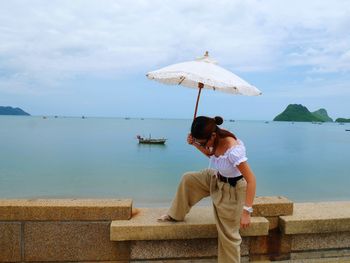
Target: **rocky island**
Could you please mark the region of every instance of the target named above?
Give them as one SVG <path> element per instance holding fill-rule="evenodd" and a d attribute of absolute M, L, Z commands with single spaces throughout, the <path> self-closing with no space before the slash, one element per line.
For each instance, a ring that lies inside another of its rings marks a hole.
<path fill-rule="evenodd" d="M 345 123 L 350 123 L 350 119 L 342 118 L 338 118 L 337 117 L 336 122 L 342 123 L 347 122 Z"/>
<path fill-rule="evenodd" d="M 306 107 L 300 104 L 291 104 L 287 106 L 287 107 L 282 113 L 276 116 L 273 120 L 274 121 L 286 121 L 307 122 L 333 122 L 332 118 L 329 117 L 327 111 L 324 109 L 320 109 L 314 112 L 310 112 Z"/>
<path fill-rule="evenodd" d="M 30 114 L 26 112 L 19 108 L 15 108 L 7 106 L 3 107 L 5 106 L 0 106 L 0 115 L 15 115 L 30 116 Z"/>

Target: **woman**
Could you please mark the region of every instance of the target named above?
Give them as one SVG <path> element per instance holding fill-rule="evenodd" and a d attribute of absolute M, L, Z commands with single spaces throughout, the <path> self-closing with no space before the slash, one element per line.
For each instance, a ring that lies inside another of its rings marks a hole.
<path fill-rule="evenodd" d="M 219 117 L 212 118 L 200 116 L 194 119 L 191 128 L 191 133 L 188 135 L 187 142 L 195 147 L 209 158 L 210 162 L 210 168 L 197 172 L 189 172 L 184 174 L 178 187 L 177 192 L 170 208 L 167 214 L 160 217 L 158 221 L 183 221 L 186 215 L 194 205 L 204 197 L 211 196 L 213 204 L 215 220 L 218 232 L 218 263 L 240 262 L 240 251 L 241 237 L 239 233 L 240 227 L 245 228 L 249 226 L 251 220 L 250 215 L 253 211 L 252 207 L 256 188 L 256 182 L 255 177 L 247 162 L 245 147 L 242 141 L 238 140 L 231 132 L 217 127 L 223 123 L 223 119 Z"/>

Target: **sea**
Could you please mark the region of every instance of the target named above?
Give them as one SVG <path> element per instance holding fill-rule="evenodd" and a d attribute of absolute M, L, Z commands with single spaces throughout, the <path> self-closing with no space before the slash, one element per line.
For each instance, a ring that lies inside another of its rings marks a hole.
<path fill-rule="evenodd" d="M 136 207 L 160 207 L 169 206 L 182 176 L 186 171 L 195 171 L 208 168 L 208 158 L 186 142 L 192 119 L 153 119 L 73 117 L 54 117 L 0 116 L 0 198 L 26 198 L 30 199 L 45 198 L 131 198 Z M 344 200 L 350 200 L 350 131 L 350 124 L 286 122 L 229 120 L 225 120 L 222 127 L 231 131 L 244 142 L 247 150 L 248 162 L 256 177 L 257 183 L 256 196 L 283 196 L 295 202 L 310 202 Z M 136 135 L 147 137 L 168 139 L 165 145 L 144 145 L 137 142 Z M 210 199 L 206 198 L 199 204 L 210 204 Z"/>

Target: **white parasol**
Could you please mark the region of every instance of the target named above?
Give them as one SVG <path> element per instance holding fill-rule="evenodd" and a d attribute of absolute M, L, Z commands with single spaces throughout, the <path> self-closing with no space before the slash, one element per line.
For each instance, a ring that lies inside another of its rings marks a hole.
<path fill-rule="evenodd" d="M 195 60 L 171 65 L 146 74 L 147 78 L 158 81 L 162 83 L 174 85 L 181 85 L 192 88 L 199 88 L 194 116 L 195 119 L 197 113 L 198 103 L 201 91 L 204 88 L 222 91 L 228 93 L 239 95 L 255 96 L 263 94 L 257 88 L 251 85 L 231 72 L 217 65 L 217 62 L 209 58 L 208 51 L 207 51 L 204 56 Z"/>

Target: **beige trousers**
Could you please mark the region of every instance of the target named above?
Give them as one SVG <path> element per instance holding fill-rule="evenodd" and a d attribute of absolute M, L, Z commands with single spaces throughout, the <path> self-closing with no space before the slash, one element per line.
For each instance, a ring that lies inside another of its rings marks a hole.
<path fill-rule="evenodd" d="M 211 196 L 213 204 L 214 214 L 216 224 L 218 233 L 218 263 L 233 263 L 240 262 L 240 245 L 242 240 L 239 233 L 241 217 L 246 194 L 246 187 L 247 183 L 244 178 L 238 181 L 234 188 L 230 184 L 219 181 L 216 177 L 216 171 L 211 169 L 206 169 L 198 172 L 189 172 L 184 174 L 179 185 L 174 199 L 168 213 L 171 217 L 179 221 L 183 221 L 186 214 L 190 211 L 191 207 L 205 197 Z"/>

